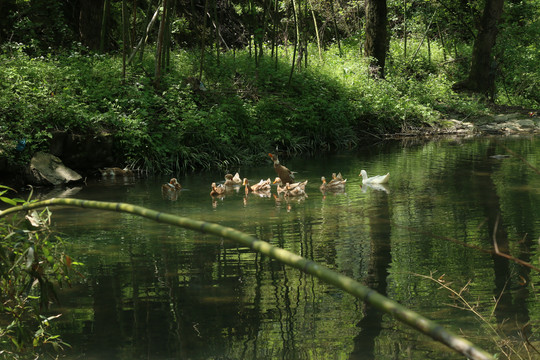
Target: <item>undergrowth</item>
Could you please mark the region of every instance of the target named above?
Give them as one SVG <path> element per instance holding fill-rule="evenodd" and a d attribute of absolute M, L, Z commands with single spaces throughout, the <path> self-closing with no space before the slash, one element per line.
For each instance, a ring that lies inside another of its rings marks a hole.
<path fill-rule="evenodd" d="M 109 133 L 114 136 L 118 158 L 131 167 L 155 172 L 168 173 L 199 169 L 230 168 L 241 162 L 247 164 L 260 162 L 268 151 L 277 148 L 288 153 L 330 151 L 355 147 L 359 138 L 397 132 L 408 128 L 435 124 L 449 112 L 470 114 L 484 112 L 486 108 L 479 101 L 453 93 L 446 73 L 434 66 L 440 59 L 432 58 L 433 65 L 415 66 L 414 74 L 399 60 L 399 50 L 390 52 L 386 79 L 374 79 L 368 74 L 366 61 L 358 54 L 357 43 L 352 41 L 343 45 L 341 58 L 336 49 L 328 49 L 320 60 L 316 49 L 309 49 L 308 66 L 300 64 L 289 82 L 291 50 L 287 55 L 281 50 L 278 63 L 265 53 L 257 64 L 247 51 L 229 52 L 221 55 L 219 65 L 213 53 L 207 53 L 201 89 L 192 82 L 197 76 L 199 52 L 180 50 L 172 53 L 171 64 L 158 89 L 153 88 L 153 57 L 150 53 L 139 63 L 128 68 L 126 79 L 122 79 L 121 56 L 91 54 L 83 48 L 73 49 L 66 53 L 35 57 L 26 56 L 23 45 L 5 44 L 0 55 L 0 108 L 5 109 L 0 114 L 0 152 L 12 163 L 25 163 L 36 150 L 45 150 L 54 130 L 86 134 Z M 18 152 L 15 148 L 22 138 L 26 141 L 25 150 Z M 421 53 L 417 61 L 427 62 Z"/>

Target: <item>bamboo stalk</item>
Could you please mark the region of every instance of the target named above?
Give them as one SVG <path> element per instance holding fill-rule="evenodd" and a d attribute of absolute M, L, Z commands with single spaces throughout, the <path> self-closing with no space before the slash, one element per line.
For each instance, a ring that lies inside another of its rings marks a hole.
<path fill-rule="evenodd" d="M 47 200 L 29 203 L 9 208 L 0 212 L 0 218 L 16 212 L 51 206 L 70 206 L 128 213 L 144 217 L 158 222 L 181 227 L 204 233 L 220 236 L 236 242 L 290 266 L 312 275 L 362 300 L 402 322 L 444 344 L 461 354 L 475 360 L 494 359 L 490 354 L 479 348 L 467 340 L 448 331 L 436 323 L 412 311 L 354 280 L 322 266 L 298 255 L 272 245 L 255 237 L 232 228 L 213 223 L 191 219 L 161 212 L 130 204 L 84 200 L 69 198 L 54 198 Z"/>

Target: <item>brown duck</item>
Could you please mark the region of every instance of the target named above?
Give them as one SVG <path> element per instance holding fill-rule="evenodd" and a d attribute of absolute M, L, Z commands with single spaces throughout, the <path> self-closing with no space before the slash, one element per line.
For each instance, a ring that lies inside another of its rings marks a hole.
<path fill-rule="evenodd" d="M 283 186 L 282 180 L 278 177 L 276 177 L 273 183 L 273 184 L 277 184 L 277 192 L 278 194 L 283 193 L 286 195 L 294 194 L 297 195 L 305 194 L 305 188 L 308 181 L 308 180 L 301 182 L 292 183 L 292 184 L 287 183 Z"/>
<path fill-rule="evenodd" d="M 283 184 L 288 184 L 286 183 L 292 184 L 295 182 L 294 179 L 294 173 L 286 167 L 280 164 L 278 157 L 279 156 L 269 153 L 269 155 L 272 160 L 274 164 L 274 168 L 278 176 L 281 180 Z"/>
<path fill-rule="evenodd" d="M 211 184 L 211 190 L 210 195 L 213 196 L 222 196 L 224 195 L 226 190 L 224 185 L 219 184 L 221 185 L 216 185 L 215 181 L 214 183 Z"/>
<path fill-rule="evenodd" d="M 261 179 L 257 184 L 250 186 L 247 178 L 244 178 L 243 183 L 245 187 L 246 194 L 250 192 L 263 192 L 270 191 L 271 187 L 271 181 L 270 179 L 264 180 Z"/>
<path fill-rule="evenodd" d="M 172 178 L 169 183 L 163 184 L 161 189 L 162 195 L 163 197 L 173 201 L 176 201 L 179 193 L 182 188 L 181 184 L 178 182 L 176 178 Z"/>
<path fill-rule="evenodd" d="M 320 187 L 320 190 L 323 191 L 327 190 L 334 191 L 344 190 L 347 179 L 343 179 L 342 176 L 335 176 L 335 172 L 334 174 L 332 174 L 333 179 L 329 182 L 327 183 L 326 179 L 323 175 L 321 178 L 322 184 Z M 341 178 L 341 180 L 338 179 Z"/>
<path fill-rule="evenodd" d="M 172 178 L 169 183 L 163 184 L 162 187 L 162 191 L 166 192 L 167 191 L 177 191 L 182 189 L 182 187 L 180 183 L 178 182 L 176 178 Z"/>

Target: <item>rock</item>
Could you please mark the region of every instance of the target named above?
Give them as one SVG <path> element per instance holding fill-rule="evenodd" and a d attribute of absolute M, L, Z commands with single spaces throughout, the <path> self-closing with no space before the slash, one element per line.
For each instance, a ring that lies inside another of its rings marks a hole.
<path fill-rule="evenodd" d="M 81 175 L 69 168 L 65 166 L 59 158 L 51 154 L 42 152 L 37 152 L 32 158 L 28 170 L 28 180 L 31 184 L 38 185 L 58 185 L 81 181 L 82 179 Z"/>
<path fill-rule="evenodd" d="M 522 119 L 520 120 L 516 120 L 516 123 L 519 124 L 520 127 L 524 129 L 534 129 L 536 126 L 535 122 L 533 120 L 529 119 Z"/>

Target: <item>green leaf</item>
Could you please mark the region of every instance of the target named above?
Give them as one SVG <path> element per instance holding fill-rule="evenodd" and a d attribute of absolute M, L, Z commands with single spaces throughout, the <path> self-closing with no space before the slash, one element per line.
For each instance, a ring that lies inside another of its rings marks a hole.
<path fill-rule="evenodd" d="M 13 200 L 9 198 L 5 197 L 0 197 L 0 200 L 8 204 L 15 206 L 17 205 L 16 201 Z"/>

